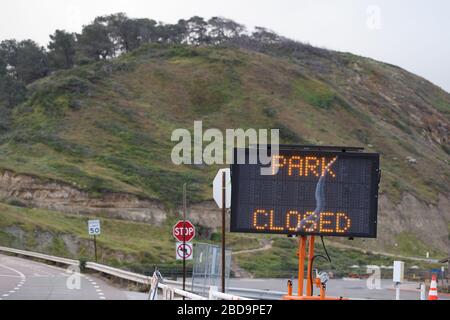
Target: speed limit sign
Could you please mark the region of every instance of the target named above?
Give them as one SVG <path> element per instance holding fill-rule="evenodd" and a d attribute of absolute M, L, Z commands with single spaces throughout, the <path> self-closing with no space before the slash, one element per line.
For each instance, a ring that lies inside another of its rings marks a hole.
<path fill-rule="evenodd" d="M 89 235 L 100 235 L 101 233 L 100 220 L 89 220 L 88 223 L 88 231 Z"/>

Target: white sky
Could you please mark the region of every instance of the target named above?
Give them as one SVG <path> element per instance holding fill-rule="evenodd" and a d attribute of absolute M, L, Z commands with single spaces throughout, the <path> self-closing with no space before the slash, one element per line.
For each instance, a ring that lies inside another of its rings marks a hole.
<path fill-rule="evenodd" d="M 397 65 L 426 78 L 450 92 L 450 1 L 445 0 L 247 0 L 55 0 L 15 0 L 2 1 L 0 15 L 0 40 L 15 38 L 20 40 L 30 38 L 45 46 L 48 41 L 48 35 L 57 29 L 80 32 L 82 24 L 87 24 L 97 16 L 118 12 L 125 12 L 131 17 L 145 17 L 169 23 L 177 22 L 181 18 L 187 18 L 197 15 L 207 18 L 214 16 L 221 16 L 233 19 L 250 27 L 257 25 L 269 28 L 284 36 L 334 50 L 347 51 Z"/>

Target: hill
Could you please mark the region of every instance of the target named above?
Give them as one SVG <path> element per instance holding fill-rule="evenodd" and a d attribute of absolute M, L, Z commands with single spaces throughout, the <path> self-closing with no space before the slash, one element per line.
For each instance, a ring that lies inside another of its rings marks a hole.
<path fill-rule="evenodd" d="M 282 142 L 327 145 L 356 145 L 381 153 L 382 176 L 379 219 L 379 238 L 375 240 L 355 240 L 354 246 L 425 256 L 425 249 L 440 256 L 448 252 L 450 221 L 450 95 L 426 80 L 397 67 L 347 53 L 336 52 L 300 45 L 294 47 L 230 43 L 218 46 L 148 45 L 114 59 L 83 65 L 69 70 L 56 72 L 29 85 L 27 100 L 15 108 L 7 120 L 9 129 L 0 136 L 0 196 L 4 202 L 17 207 L 35 207 L 67 213 L 86 214 L 145 222 L 164 227 L 173 219 L 180 207 L 183 182 L 188 184 L 191 217 L 205 233 L 212 234 L 219 223 L 217 211 L 211 203 L 211 181 L 218 167 L 200 166 L 176 166 L 171 163 L 170 156 L 174 143 L 170 141 L 172 130 L 179 128 L 193 129 L 194 120 L 202 120 L 204 128 L 280 128 Z"/>

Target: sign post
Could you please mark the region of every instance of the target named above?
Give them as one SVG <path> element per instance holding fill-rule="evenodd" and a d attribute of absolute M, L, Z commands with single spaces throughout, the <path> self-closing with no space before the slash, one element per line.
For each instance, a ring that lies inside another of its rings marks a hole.
<path fill-rule="evenodd" d="M 195 238 L 195 227 L 190 221 L 186 220 L 186 197 L 184 197 L 183 220 L 178 221 L 173 228 L 173 234 L 174 238 L 178 241 L 176 248 L 176 254 L 177 260 L 183 260 L 183 290 L 185 290 L 186 274 L 186 260 L 192 260 L 192 255 L 193 249 L 191 241 Z"/>
<path fill-rule="evenodd" d="M 404 262 L 402 261 L 394 261 L 393 270 L 393 280 L 396 291 L 396 300 L 400 300 L 400 286 L 401 284 L 404 280 Z"/>
<path fill-rule="evenodd" d="M 186 205 L 187 197 L 186 192 L 187 194 L 186 186 L 187 186 L 185 182 L 183 185 L 183 223 L 184 227 L 186 225 L 187 203 Z M 184 252 L 183 257 L 183 291 L 185 291 L 186 285 L 186 255 Z M 183 250 L 186 250 L 186 233 L 183 233 Z"/>
<path fill-rule="evenodd" d="M 221 263 L 221 279 L 222 293 L 225 293 L 225 242 L 226 244 L 225 235 L 225 227 L 226 221 L 225 217 L 226 193 L 226 174 L 224 171 L 222 174 L 222 242 Z"/>
<path fill-rule="evenodd" d="M 88 231 L 89 235 L 92 235 L 94 239 L 94 249 L 95 259 L 96 263 L 98 261 L 97 256 L 97 240 L 96 242 L 97 235 L 101 235 L 101 231 L 100 220 L 89 220 L 88 223 Z"/>
<path fill-rule="evenodd" d="M 231 207 L 231 176 L 230 169 L 220 169 L 215 178 L 213 182 L 213 197 L 217 204 L 222 210 L 222 230 L 221 265 L 221 289 L 222 293 L 225 293 L 226 283 L 225 285 L 226 256 L 226 234 L 226 209 Z"/>

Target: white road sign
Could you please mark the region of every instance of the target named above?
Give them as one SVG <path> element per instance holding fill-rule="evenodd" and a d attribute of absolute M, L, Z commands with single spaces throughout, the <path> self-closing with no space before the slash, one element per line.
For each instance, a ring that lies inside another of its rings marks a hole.
<path fill-rule="evenodd" d="M 183 255 L 184 255 L 186 260 L 192 260 L 193 258 L 193 247 L 192 242 L 186 242 L 184 247 L 184 245 L 183 242 L 177 242 L 176 245 L 176 259 L 179 260 L 183 260 Z"/>
<path fill-rule="evenodd" d="M 88 231 L 89 235 L 100 235 L 101 233 L 100 220 L 89 220 L 88 223 Z"/>
<path fill-rule="evenodd" d="M 213 197 L 215 201 L 219 208 L 222 208 L 222 180 L 223 172 L 225 172 L 225 178 L 226 196 L 225 207 L 230 209 L 231 205 L 231 178 L 230 169 L 220 169 L 217 174 L 213 181 Z"/>

